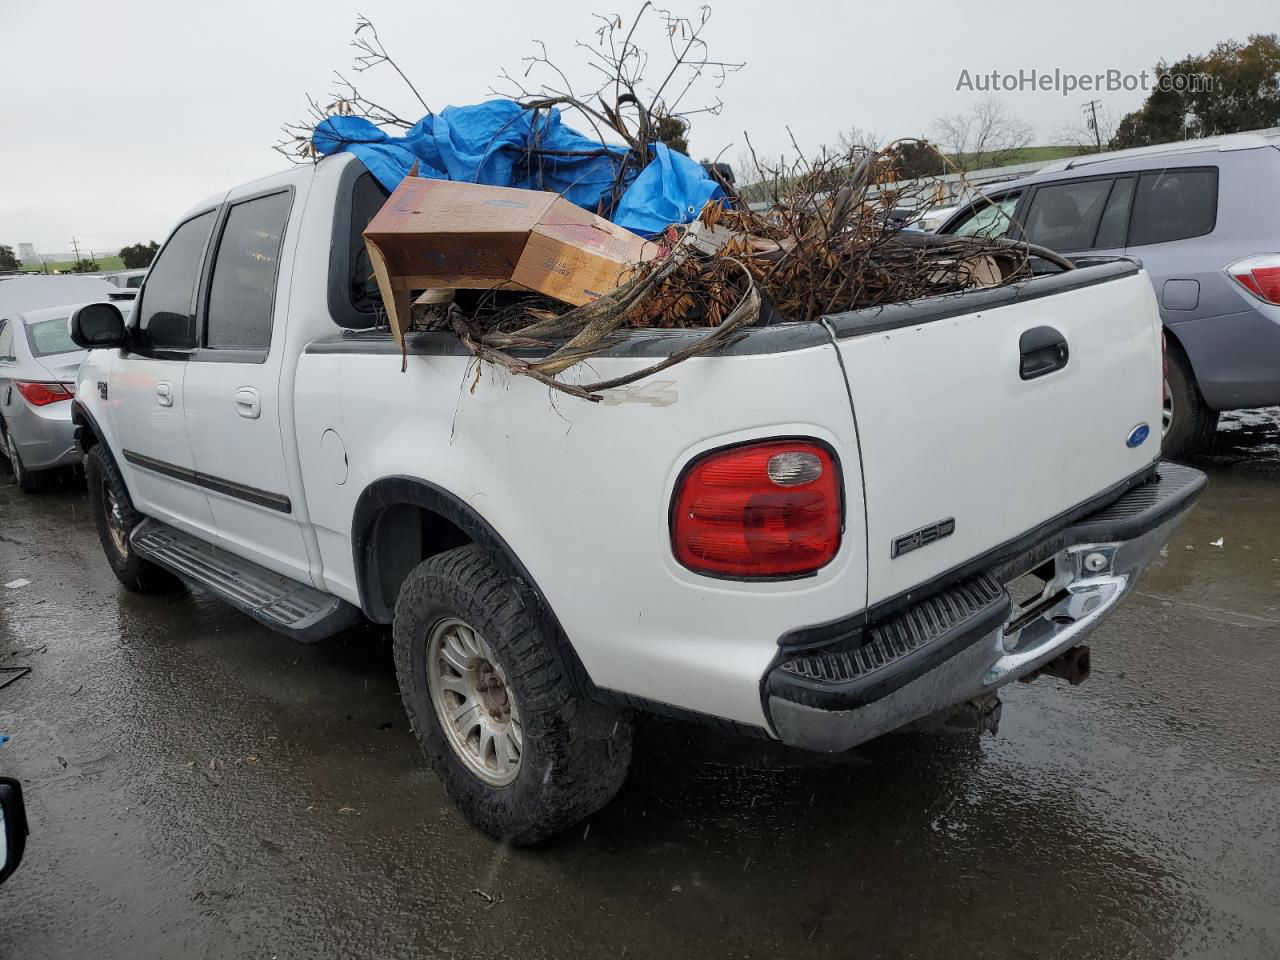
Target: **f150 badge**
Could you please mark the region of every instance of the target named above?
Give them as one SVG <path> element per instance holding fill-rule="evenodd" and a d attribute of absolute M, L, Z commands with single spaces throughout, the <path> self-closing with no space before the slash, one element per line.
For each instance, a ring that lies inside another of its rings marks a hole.
<path fill-rule="evenodd" d="M 955 529 L 955 518 L 948 518 L 926 526 L 894 539 L 891 545 L 891 558 L 895 558 L 929 545 L 952 535 Z"/>

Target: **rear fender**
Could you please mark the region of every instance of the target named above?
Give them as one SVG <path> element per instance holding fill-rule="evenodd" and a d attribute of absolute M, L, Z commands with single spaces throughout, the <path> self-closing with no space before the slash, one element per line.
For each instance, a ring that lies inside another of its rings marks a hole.
<path fill-rule="evenodd" d="M 371 621 L 387 624 L 393 620 L 395 599 L 384 586 L 379 560 L 381 554 L 379 539 L 389 534 L 380 528 L 379 520 L 391 509 L 400 506 L 416 507 L 442 518 L 483 549 L 500 569 L 511 578 L 524 605 L 539 621 L 544 636 L 551 639 L 552 653 L 579 693 L 593 696 L 595 688 L 540 587 L 506 541 L 476 510 L 456 495 L 428 481 L 406 476 L 381 478 L 366 487 L 357 501 L 353 517 L 352 536 L 353 563 L 361 608 Z M 430 544 L 422 544 L 425 557 L 433 552 Z"/>

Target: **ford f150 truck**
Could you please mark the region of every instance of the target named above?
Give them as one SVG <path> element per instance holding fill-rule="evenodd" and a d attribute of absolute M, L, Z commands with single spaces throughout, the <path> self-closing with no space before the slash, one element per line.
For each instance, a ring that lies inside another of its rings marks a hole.
<path fill-rule="evenodd" d="M 457 804 L 483 830 L 518 843 L 532 842 L 587 816 L 613 797 L 627 771 L 635 711 L 708 720 L 812 750 L 839 751 L 1058 663 L 1109 614 L 1203 488 L 1203 474 L 1159 461 L 1162 383 L 1160 318 L 1148 279 L 1126 260 L 939 299 L 750 329 L 715 354 L 688 360 L 591 404 L 476 362 L 451 331 L 410 333 L 404 373 L 400 348 L 378 321 L 362 230 L 387 196 L 357 159 L 342 154 L 234 189 L 192 208 L 158 252 L 127 327 L 111 304 L 85 306 L 71 319 L 76 342 L 92 348 L 79 373 L 73 409 L 104 552 L 125 588 L 150 592 L 185 578 L 298 640 L 318 640 L 364 619 L 391 626 L 400 690 L 417 738 Z M 624 334 L 581 376 L 616 377 L 682 348 L 697 331 L 655 330 Z"/>

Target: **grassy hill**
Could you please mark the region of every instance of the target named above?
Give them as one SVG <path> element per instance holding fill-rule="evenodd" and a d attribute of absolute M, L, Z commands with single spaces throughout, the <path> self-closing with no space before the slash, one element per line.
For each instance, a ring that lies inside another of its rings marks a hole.
<path fill-rule="evenodd" d="M 1009 165 L 1034 162 L 1045 163 L 1082 154 L 1086 152 L 1079 147 L 1066 145 L 1056 146 L 1036 146 L 1024 148 L 1016 153 L 1016 158 L 1009 161 Z"/>
<path fill-rule="evenodd" d="M 23 271 L 47 269 L 49 273 L 68 273 L 75 264 L 74 260 L 58 262 L 48 262 L 42 267 L 38 262 L 32 263 L 23 263 L 22 267 Z M 113 272 L 126 269 L 122 259 L 118 256 L 98 256 L 97 261 L 100 272 Z"/>

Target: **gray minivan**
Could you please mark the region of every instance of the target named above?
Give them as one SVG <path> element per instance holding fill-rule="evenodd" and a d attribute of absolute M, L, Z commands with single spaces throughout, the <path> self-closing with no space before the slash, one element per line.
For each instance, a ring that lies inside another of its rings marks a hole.
<path fill-rule="evenodd" d="M 1168 370 L 1164 428 L 1166 457 L 1191 455 L 1212 441 L 1220 411 L 1280 404 L 1280 147 L 1258 135 L 1243 134 L 1068 159 L 1051 164 L 1029 177 L 992 186 L 984 196 L 961 208 L 940 228 L 939 233 L 1020 237 L 1078 259 L 1089 257 L 1129 256 L 1140 260 L 1153 280 L 1166 330 Z"/>

